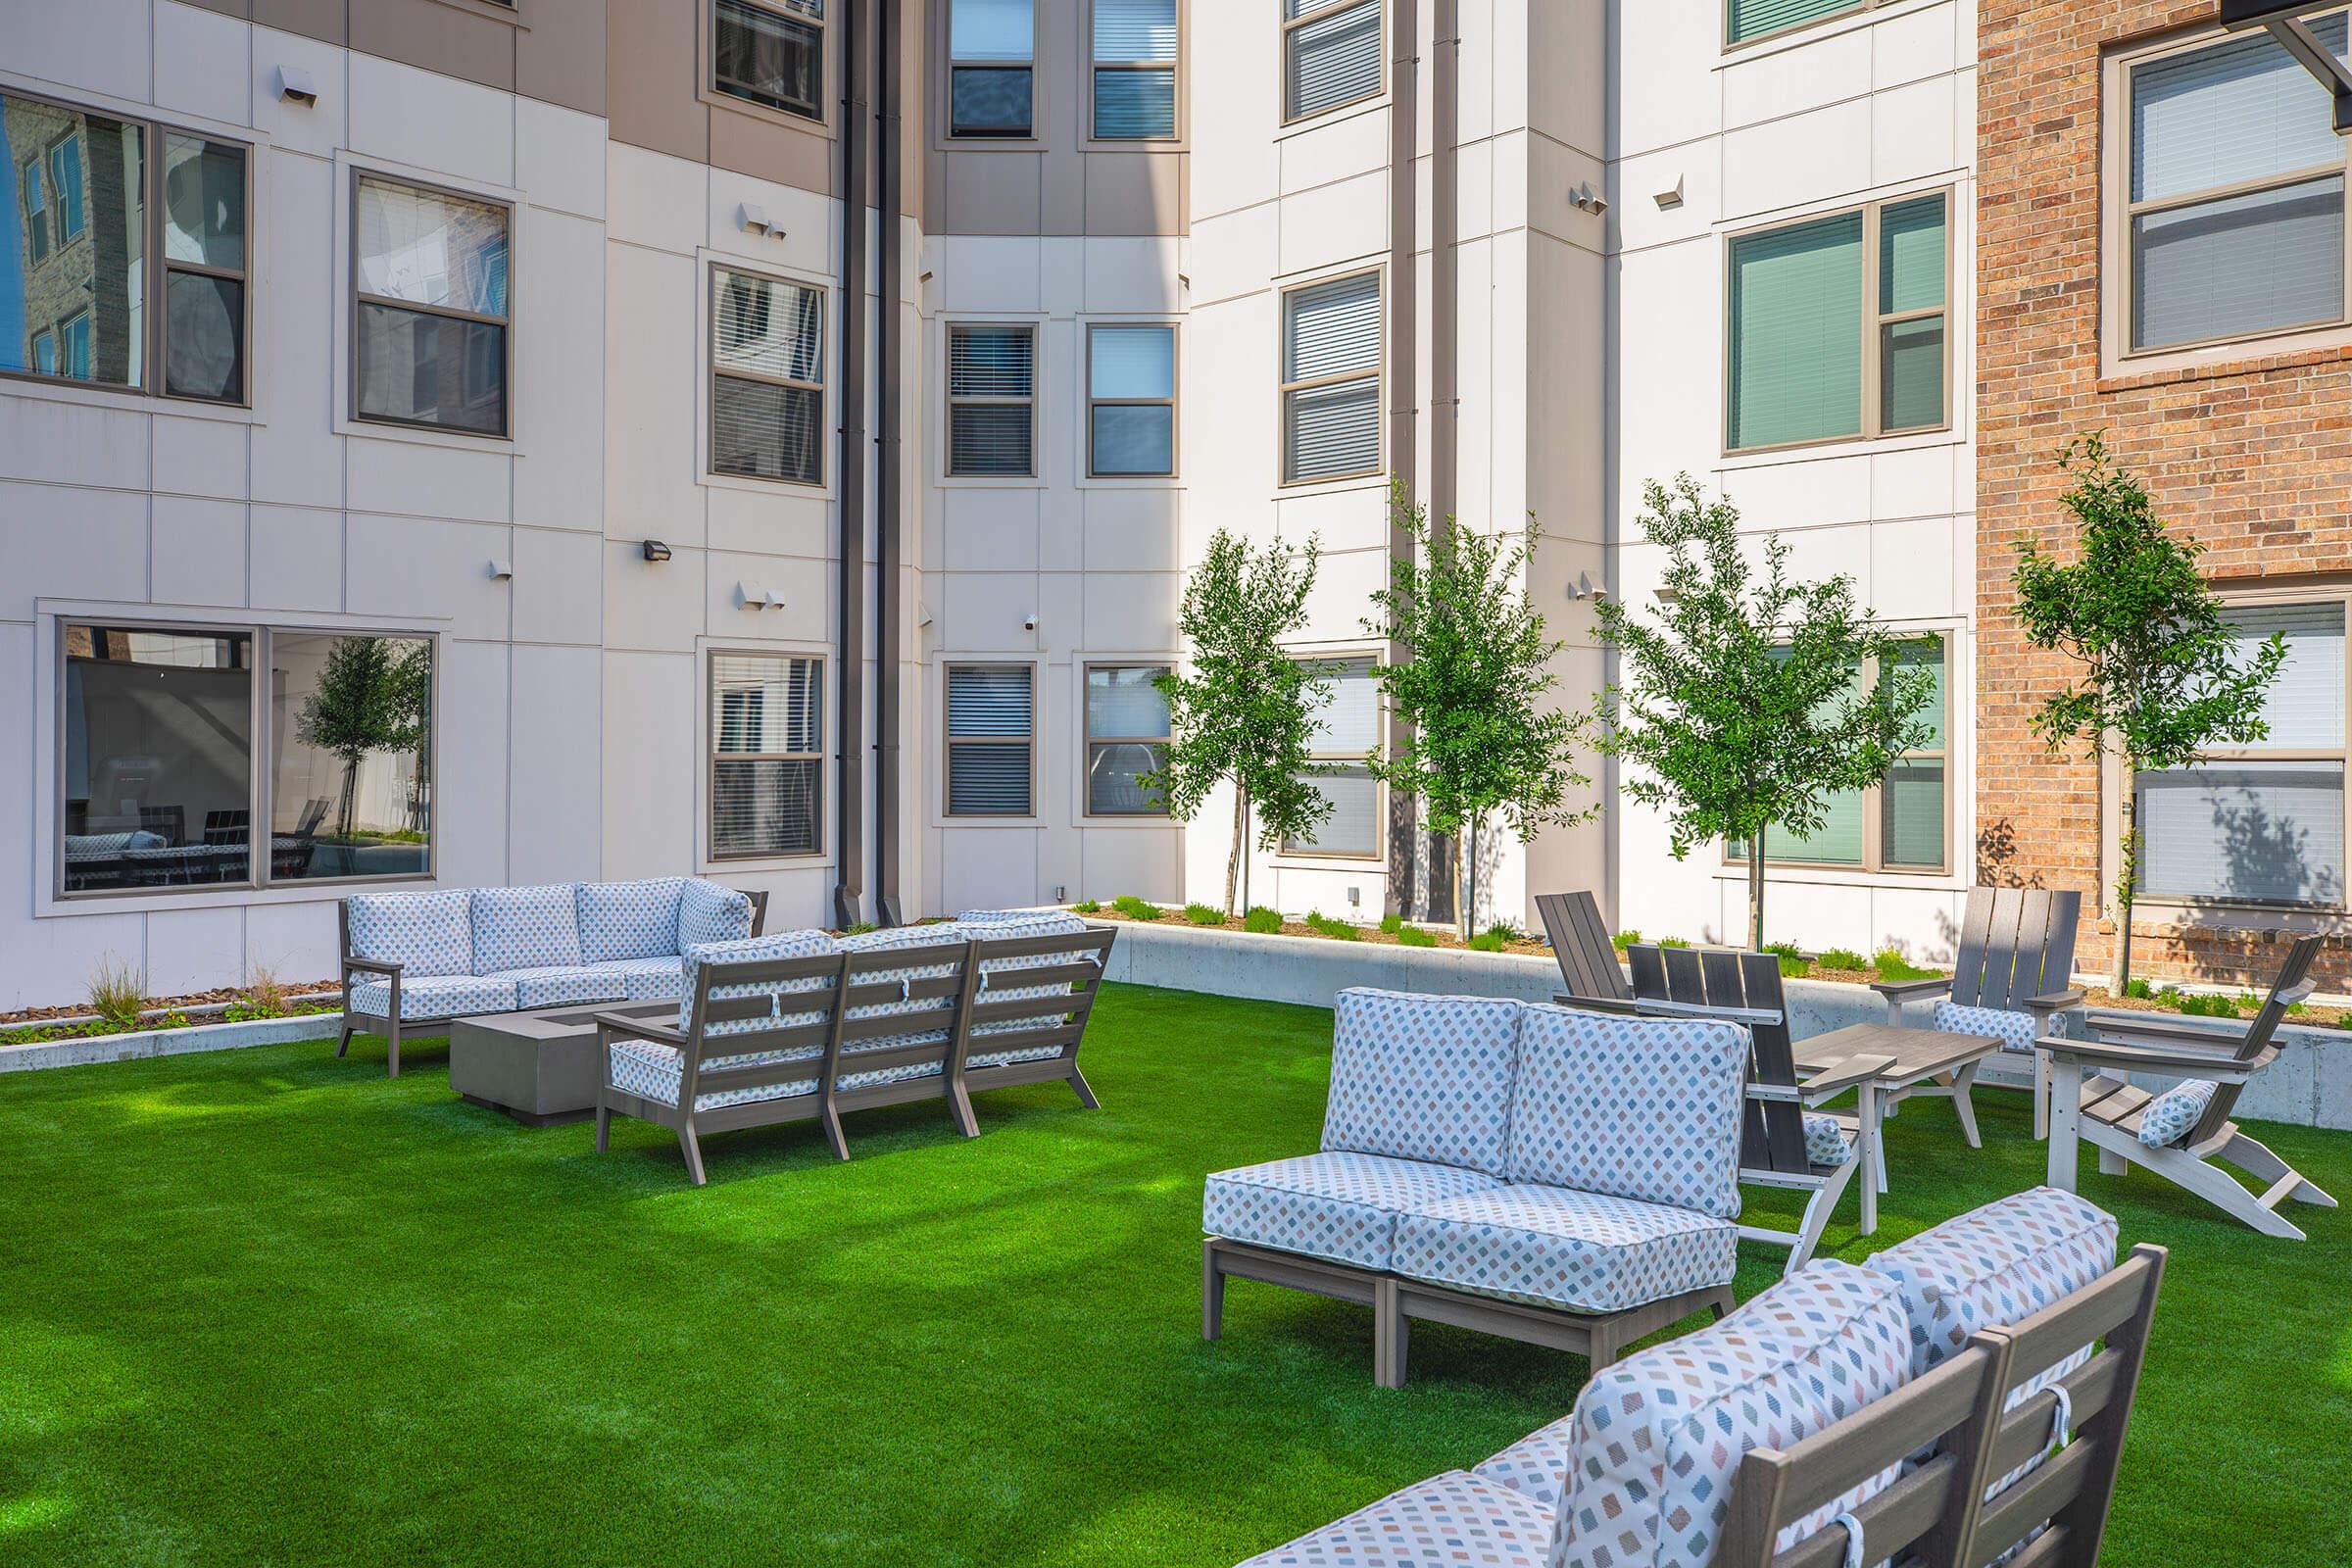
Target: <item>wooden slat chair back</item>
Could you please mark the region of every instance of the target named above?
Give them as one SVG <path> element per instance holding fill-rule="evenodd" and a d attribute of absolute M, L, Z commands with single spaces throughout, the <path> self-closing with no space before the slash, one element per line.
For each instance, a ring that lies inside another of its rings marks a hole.
<path fill-rule="evenodd" d="M 2314 989 L 2308 980 L 2311 969 L 2324 943 L 2324 937 L 2314 933 L 2297 939 L 2264 1003 L 2233 1054 L 2238 1062 L 2253 1063 L 2273 1051 L 2273 1039 L 2291 1006 Z M 2215 1138 L 2230 1125 L 2230 1117 L 2246 1084 L 2244 1080 L 2221 1082 L 2200 1118 L 2183 1142 L 2193 1148 Z"/>
<path fill-rule="evenodd" d="M 1841 1564 L 1896 1562 L 1911 1568 L 1984 1568 L 2040 1529 L 2011 1563 L 2017 1568 L 2092 1568 L 2098 1557 L 2166 1258 L 2163 1248 L 2141 1245 L 2118 1269 L 2020 1323 L 1975 1334 L 1960 1354 L 1788 1449 L 1752 1448 L 1735 1476 L 1717 1568 L 1840 1568 Z M 1838 1520 L 1786 1549 L 1775 1549 L 1780 1532 L 1913 1455 L 1925 1453 L 1887 1487 L 1844 1511 Z M 2097 1345 L 2088 1361 L 2010 1406 L 2020 1390 L 2084 1346 Z M 1987 1499 L 1986 1492 L 2038 1455 L 2034 1468 Z"/>
<path fill-rule="evenodd" d="M 1949 999 L 1959 1005 L 2024 1011 L 2030 1000 L 2066 990 L 2071 984 L 2082 896 L 2079 891 L 1983 886 L 1972 890 L 1965 907 Z"/>
<path fill-rule="evenodd" d="M 838 1053 L 843 992 L 848 966 L 842 956 L 826 956 L 702 965 L 690 1007 L 690 1024 L 678 1049 L 682 1059 L 679 1103 L 689 1114 L 700 1096 L 760 1088 L 818 1076 L 817 1061 L 823 1061 L 826 1080 Z M 767 1054 L 814 1050 L 820 1056 L 764 1063 L 745 1063 L 742 1058 Z M 759 988 L 746 995 L 713 994 Z M 765 1019 L 764 1026 L 734 1028 Z M 727 1032 L 711 1033 L 716 1025 L 730 1026 Z"/>
<path fill-rule="evenodd" d="M 1089 1110 L 1100 1105 L 1078 1063 L 1078 1054 L 1116 936 L 1115 928 L 1094 925 L 1083 932 L 994 940 L 985 944 L 986 961 L 977 963 L 961 1028 L 961 1048 L 951 1064 L 950 1098 L 961 1124 L 970 1123 L 970 1091 L 1065 1080 Z"/>
<path fill-rule="evenodd" d="M 1542 895 L 1534 900 L 1570 997 L 1589 1002 L 1627 1002 L 1634 996 L 1593 894 L 1580 889 L 1572 893 Z"/>

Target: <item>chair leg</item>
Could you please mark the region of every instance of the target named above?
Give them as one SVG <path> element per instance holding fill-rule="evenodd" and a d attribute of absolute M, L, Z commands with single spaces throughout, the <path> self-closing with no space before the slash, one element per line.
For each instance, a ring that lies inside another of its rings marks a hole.
<path fill-rule="evenodd" d="M 2034 1087 L 2034 1135 L 2037 1141 L 2046 1141 L 2049 1135 L 2052 1081 L 2050 1059 L 2046 1054 L 2036 1052 Z"/>
<path fill-rule="evenodd" d="M 2098 1153 L 2098 1169 L 2102 1176 L 2120 1176 L 2128 1173 L 2129 1165 L 2125 1157 L 2109 1150 L 2101 1149 Z"/>
<path fill-rule="evenodd" d="M 400 1077 L 400 1047 L 401 1021 L 396 1017 L 387 1021 L 387 1055 L 388 1077 Z"/>
<path fill-rule="evenodd" d="M 690 1124 L 681 1127 L 678 1134 L 684 1158 L 692 1184 L 698 1187 L 706 1185 L 707 1179 L 696 1134 Z"/>
<path fill-rule="evenodd" d="M 1204 1238 L 1202 1246 L 1202 1263 L 1201 1331 L 1203 1340 L 1213 1342 L 1221 1338 L 1225 1277 L 1218 1263 L 1215 1239 Z"/>
<path fill-rule="evenodd" d="M 1950 1079 L 1951 1102 L 1968 1146 L 1972 1149 L 1982 1149 L 1982 1141 L 1973 1105 L 1972 1091 L 1978 1072 L 1978 1064 L 1972 1063 Z"/>
<path fill-rule="evenodd" d="M 2274 1185 L 2293 1176 L 2296 1183 L 2285 1195 L 2285 1200 L 2333 1208 L 2338 1206 L 2335 1199 L 2298 1172 L 2264 1145 L 2242 1132 L 2238 1132 L 2212 1157 L 2233 1164 L 2267 1185 Z"/>
<path fill-rule="evenodd" d="M 600 1100 L 595 1115 L 595 1149 L 598 1153 L 609 1152 L 610 1141 L 611 1108 Z"/>
<path fill-rule="evenodd" d="M 959 1081 L 951 1081 L 948 1087 L 948 1099 L 951 1117 L 958 1133 L 965 1138 L 975 1138 L 980 1134 L 967 1087 Z"/>
<path fill-rule="evenodd" d="M 1083 1107 L 1091 1110 L 1100 1108 L 1100 1102 L 1082 1072 L 1073 1064 L 1069 1071 L 1068 1080 Z"/>
<path fill-rule="evenodd" d="M 1858 1150 L 1855 1158 L 1849 1160 L 1834 1175 L 1825 1179 L 1808 1201 L 1784 1277 L 1794 1274 L 1810 1261 L 1819 1245 L 1829 1219 L 1862 1160 Z"/>
<path fill-rule="evenodd" d="M 337 1048 L 334 1054 L 336 1058 L 340 1059 L 346 1055 L 354 1031 L 354 1025 L 351 1015 L 347 1012 L 344 1016 L 339 1035 Z"/>
<path fill-rule="evenodd" d="M 846 1142 L 846 1137 L 836 1108 L 829 1104 L 820 1108 L 820 1120 L 829 1146 L 838 1160 L 846 1161 L 851 1157 Z"/>
<path fill-rule="evenodd" d="M 1376 1284 L 1374 1306 L 1375 1323 L 1374 1361 L 1376 1387 L 1399 1390 L 1405 1386 L 1409 1323 L 1402 1310 L 1397 1282 L 1392 1277 L 1385 1277 Z"/>

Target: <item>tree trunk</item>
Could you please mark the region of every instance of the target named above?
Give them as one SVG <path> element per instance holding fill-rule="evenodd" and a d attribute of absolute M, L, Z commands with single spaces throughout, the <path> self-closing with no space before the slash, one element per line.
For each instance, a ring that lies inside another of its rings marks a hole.
<path fill-rule="evenodd" d="M 338 808 L 338 836 L 347 841 L 353 836 L 355 823 L 358 759 L 346 759 Z"/>
<path fill-rule="evenodd" d="M 1245 842 L 1247 815 L 1246 793 L 1237 781 L 1235 795 L 1235 810 L 1225 891 L 1225 911 L 1229 919 L 1236 914 L 1236 899 Z"/>
<path fill-rule="evenodd" d="M 2115 960 L 2112 970 L 2112 991 L 2118 999 L 2126 995 L 2131 979 L 2133 906 L 2135 900 L 2139 836 L 2137 827 L 2134 765 L 2128 756 L 2123 762 L 2123 820 L 2119 851 L 2119 875 L 2115 890 L 2118 913 Z"/>
<path fill-rule="evenodd" d="M 1749 844 L 1748 868 L 1749 945 L 1752 950 L 1762 951 L 1765 939 L 1764 932 L 1765 874 L 1766 858 L 1765 842 L 1766 830 L 1760 827 Z"/>
<path fill-rule="evenodd" d="M 1457 934 L 1465 944 L 1475 935 L 1477 881 L 1477 818 L 1473 816 L 1465 819 L 1463 827 L 1457 838 L 1462 868 L 1460 883 L 1461 896 L 1457 912 Z"/>

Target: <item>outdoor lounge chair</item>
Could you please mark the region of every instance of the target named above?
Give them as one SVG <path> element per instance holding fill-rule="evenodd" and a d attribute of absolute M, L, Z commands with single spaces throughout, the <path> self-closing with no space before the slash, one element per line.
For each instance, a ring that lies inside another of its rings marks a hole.
<path fill-rule="evenodd" d="M 2337 1201 L 2230 1119 L 2245 1084 L 2279 1055 L 2274 1037 L 2288 1008 L 2316 989 L 2308 975 L 2324 937 L 2314 934 L 2297 938 L 2259 1014 L 2243 1030 L 2214 1029 L 2160 1014 L 2099 1008 L 2085 1014 L 2086 1039 L 2046 1038 L 2035 1043 L 2050 1079 L 2049 1181 L 2053 1187 L 2075 1188 L 2079 1138 L 2099 1150 L 2101 1172 L 2118 1175 L 2134 1163 L 2208 1200 L 2263 1234 L 2303 1241 L 2306 1233 L 2277 1211 L 2288 1200 L 2329 1208 Z M 2124 1076 L 2136 1071 L 2180 1081 L 2154 1095 Z M 2259 1195 L 2239 1183 L 2222 1165 L 2233 1166 L 2265 1185 Z"/>

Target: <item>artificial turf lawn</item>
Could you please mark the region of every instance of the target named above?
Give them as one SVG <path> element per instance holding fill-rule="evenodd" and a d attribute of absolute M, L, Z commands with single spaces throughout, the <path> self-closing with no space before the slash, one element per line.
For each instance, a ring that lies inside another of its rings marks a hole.
<path fill-rule="evenodd" d="M 453 1098 L 436 1045 L 392 1082 L 366 1039 L 341 1062 L 316 1043 L 0 1077 L 0 1562 L 33 1564 L 1228 1564 L 1437 1470 L 1472 1464 L 1572 1405 L 1584 1362 L 1441 1327 L 1416 1328 L 1408 1390 L 1374 1389 L 1365 1310 L 1235 1281 L 1221 1345 L 1199 1340 L 1199 1194 L 1206 1171 L 1311 1150 L 1322 1120 L 1331 1015 L 1317 1010 L 1109 986 L 1084 1051 L 1103 1110 L 1084 1113 L 1060 1085 L 983 1096 L 979 1141 L 958 1140 L 936 1104 L 851 1117 L 852 1163 L 835 1164 L 810 1122 L 710 1139 L 708 1189 L 689 1188 L 669 1133 L 623 1121 L 601 1158 L 586 1124 L 531 1131 Z M 2148 1178 L 2089 1172 L 2085 1195 L 2120 1213 L 2124 1239 L 2174 1249 L 2106 1552 L 2107 1565 L 2336 1565 L 2352 1560 L 2352 1339 L 2345 1326 L 2352 1222 L 2298 1204 L 2308 1245 L 2264 1240 Z M 1850 1195 L 1827 1240 L 1849 1259 L 2040 1176 L 2021 1096 L 1981 1096 L 1986 1149 L 1967 1151 L 1943 1102 L 1913 1102 L 1888 1129 L 1894 1189 L 1874 1242 L 1855 1239 Z M 2352 1134 L 2267 1127 L 2262 1136 L 2326 1188 L 2352 1195 Z M 1741 1298 L 1778 1278 L 1782 1253 L 1741 1247 Z"/>

